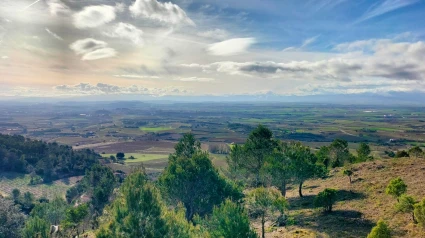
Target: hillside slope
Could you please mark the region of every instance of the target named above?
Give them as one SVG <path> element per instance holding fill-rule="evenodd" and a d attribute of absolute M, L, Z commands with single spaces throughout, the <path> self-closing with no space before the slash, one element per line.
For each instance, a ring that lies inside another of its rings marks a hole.
<path fill-rule="evenodd" d="M 394 207 L 397 201 L 385 193 L 385 189 L 389 181 L 398 176 L 402 178 L 408 186 L 408 194 L 413 196 L 418 200 L 425 198 L 425 159 L 391 159 L 389 160 L 379 160 L 353 165 L 354 174 L 351 186 L 347 176 L 342 175 L 341 169 L 336 169 L 330 172 L 330 177 L 326 179 L 308 180 L 304 186 L 304 198 L 299 198 L 295 187 L 288 192 L 287 198 L 290 205 L 289 214 L 295 221 L 295 225 L 277 229 L 268 233 L 268 237 L 365 237 L 380 218 L 384 219 L 389 225 L 392 230 L 393 237 L 425 237 L 425 230 L 413 224 L 411 215 L 396 212 Z M 339 189 L 338 200 L 332 214 L 324 215 L 312 206 L 315 195 L 326 188 Z"/>

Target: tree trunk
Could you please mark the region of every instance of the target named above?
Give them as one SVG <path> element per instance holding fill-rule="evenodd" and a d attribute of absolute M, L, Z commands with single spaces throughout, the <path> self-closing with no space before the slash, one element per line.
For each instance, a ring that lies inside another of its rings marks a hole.
<path fill-rule="evenodd" d="M 412 211 L 412 215 L 413 223 L 416 224 L 418 223 L 413 212 Z"/>
<path fill-rule="evenodd" d="M 349 175 L 349 179 L 350 185 L 352 182 L 351 175 L 350 177 Z"/>
<path fill-rule="evenodd" d="M 301 197 L 303 197 L 302 190 L 302 188 L 303 182 L 300 182 L 299 185 L 299 189 L 298 190 L 300 198 Z"/>
<path fill-rule="evenodd" d="M 256 186 L 257 188 L 260 184 L 260 171 L 258 170 L 256 174 Z"/>
<path fill-rule="evenodd" d="M 262 238 L 265 238 L 265 215 L 263 212 L 261 220 L 262 226 Z"/>
<path fill-rule="evenodd" d="M 282 194 L 283 197 L 286 197 L 286 180 L 283 180 L 280 190 Z"/>

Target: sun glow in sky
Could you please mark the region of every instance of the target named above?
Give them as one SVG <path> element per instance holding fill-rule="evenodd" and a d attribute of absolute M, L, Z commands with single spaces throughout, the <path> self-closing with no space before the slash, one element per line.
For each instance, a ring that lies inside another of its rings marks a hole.
<path fill-rule="evenodd" d="M 424 22 L 425 0 L 381 0 L 377 1 L 325 0 L 243 0 L 214 1 L 210 0 L 175 0 L 171 2 L 152 0 L 0 0 L 0 97 L 49 97 L 103 95 L 185 96 L 218 95 L 312 95 L 359 94 L 423 93 L 425 89 L 425 26 Z"/>

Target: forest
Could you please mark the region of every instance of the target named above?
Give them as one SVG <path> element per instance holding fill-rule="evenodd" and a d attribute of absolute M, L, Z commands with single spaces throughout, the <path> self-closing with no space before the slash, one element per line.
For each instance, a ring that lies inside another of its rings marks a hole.
<path fill-rule="evenodd" d="M 285 227 L 297 223 L 296 219 L 287 213 L 292 203 L 286 198 L 288 187 L 297 187 L 298 198 L 303 198 L 304 183 L 310 179 L 328 179 L 332 170 L 339 169 L 352 185 L 355 171 L 353 165 L 375 160 L 367 143 L 361 143 L 355 155 L 349 152 L 347 140 L 337 139 L 328 145 L 315 150 L 298 142 L 285 142 L 275 138 L 271 130 L 264 126 L 259 125 L 252 130 L 244 143 L 232 145 L 226 159 L 228 169 L 218 169 L 213 165 L 209 152 L 202 150 L 200 141 L 192 134 L 187 133 L 175 144 L 174 151 L 169 156 L 167 165 L 158 178 L 153 179 L 148 176 L 143 166 L 138 167 L 124 177 L 118 171 L 114 171 L 104 162 L 100 163 L 100 155 L 88 149 L 74 150 L 67 146 L 27 139 L 21 136 L 1 136 L 0 162 L 3 170 L 12 170 L 32 174 L 43 182 L 48 182 L 57 177 L 84 174 L 81 180 L 67 191 L 65 197 L 57 197 L 50 199 L 43 197 L 37 198 L 29 192 L 22 193 L 18 189 L 14 189 L 9 197 L 0 197 L 0 237 L 95 237 L 102 238 L 111 237 L 265 237 L 272 227 Z M 420 227 L 425 225 L 425 199 L 418 201 L 407 193 L 407 186 L 401 177 L 393 177 L 384 192 L 398 201 L 394 209 L 412 216 L 412 223 Z M 343 192 L 330 187 L 318 193 L 311 202 L 316 211 L 325 214 L 333 214 L 334 206 Z M 380 237 L 391 237 L 392 232 L 386 221 L 380 220 L 370 231 L 369 238 Z M 408 151 L 401 152 L 394 156 L 423 158 L 423 151 L 418 147 L 413 147 Z"/>

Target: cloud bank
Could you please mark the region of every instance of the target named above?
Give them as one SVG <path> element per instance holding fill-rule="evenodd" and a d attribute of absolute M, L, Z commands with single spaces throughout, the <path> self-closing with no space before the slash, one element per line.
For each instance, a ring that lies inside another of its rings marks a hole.
<path fill-rule="evenodd" d="M 117 55 L 117 52 L 112 48 L 107 48 L 108 44 L 105 42 L 97 40 L 90 38 L 86 38 L 88 39 L 79 40 L 71 44 L 70 47 L 77 55 L 82 55 L 82 59 L 83 61 L 88 60 L 95 60 L 105 58 L 113 57 Z"/>

